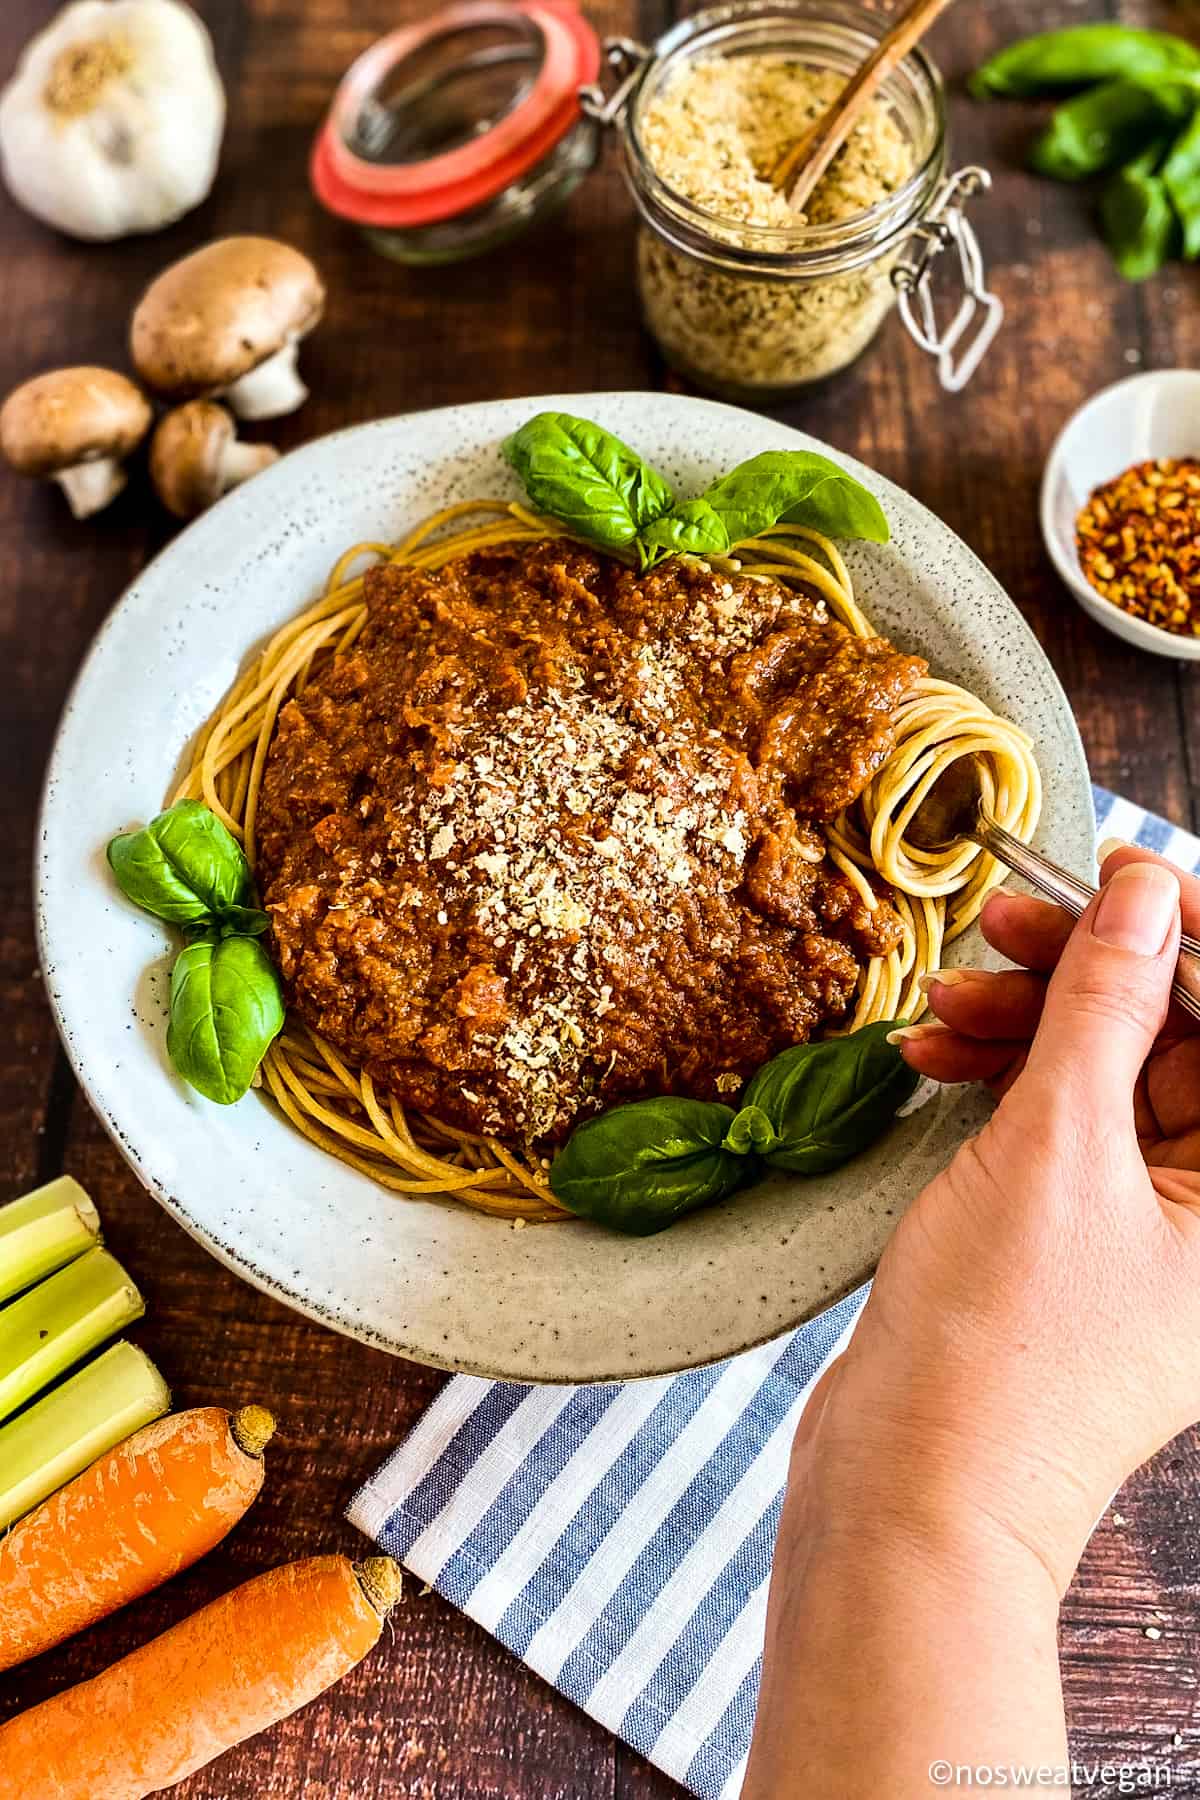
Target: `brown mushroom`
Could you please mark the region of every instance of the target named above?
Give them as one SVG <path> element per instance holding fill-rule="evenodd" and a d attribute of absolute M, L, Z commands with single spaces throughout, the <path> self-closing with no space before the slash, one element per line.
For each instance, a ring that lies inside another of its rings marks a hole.
<path fill-rule="evenodd" d="M 151 441 L 149 461 L 152 482 L 161 502 L 180 519 L 192 519 L 232 488 L 276 461 L 279 453 L 273 446 L 237 442 L 235 422 L 226 409 L 210 400 L 193 400 L 167 413 L 159 423 Z"/>
<path fill-rule="evenodd" d="M 17 472 L 30 477 L 54 479 L 63 488 L 75 517 L 83 519 L 105 508 L 127 483 L 123 462 L 145 437 L 153 417 L 151 406 L 140 390 L 126 377 L 100 366 L 75 366 L 38 375 L 11 392 L 0 410 L 0 453 Z"/>
<path fill-rule="evenodd" d="M 325 291 L 315 266 L 302 253 L 275 239 L 246 236 L 217 240 L 168 267 L 146 290 L 133 315 L 130 346 L 136 368 L 148 386 L 171 400 L 222 397 L 239 418 L 255 420 L 277 417 L 295 410 L 308 395 L 296 369 L 298 344 L 323 315 Z"/>

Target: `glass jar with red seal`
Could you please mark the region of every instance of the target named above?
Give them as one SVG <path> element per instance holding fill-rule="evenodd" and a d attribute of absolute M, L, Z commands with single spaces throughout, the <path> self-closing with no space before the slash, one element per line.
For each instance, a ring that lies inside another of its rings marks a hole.
<path fill-rule="evenodd" d="M 359 56 L 342 81 L 313 148 L 313 189 L 328 209 L 356 223 L 378 249 L 405 264 L 449 263 L 482 253 L 514 237 L 561 205 L 596 162 L 603 130 L 617 137 L 636 214 L 636 278 L 646 322 L 668 361 L 692 383 L 731 400 L 776 400 L 848 367 L 870 345 L 894 305 L 916 343 L 934 358 L 942 387 L 955 392 L 969 380 L 1002 322 L 1004 306 L 990 289 L 967 207 L 991 185 L 986 169 L 949 163 L 943 86 L 936 68 L 919 47 L 895 68 L 799 215 L 768 177 L 775 156 L 808 128 L 879 43 L 888 15 L 849 0 L 719 0 L 677 22 L 650 46 L 622 37 L 600 40 L 573 0 L 459 0 L 418 24 L 394 31 Z"/>
<path fill-rule="evenodd" d="M 571 0 L 460 0 L 414 25 L 398 29 L 369 47 L 346 72 L 314 144 L 310 171 L 315 194 L 329 210 L 357 224 L 374 247 L 405 264 L 438 264 L 462 260 L 499 246 L 562 205 L 597 160 L 600 127 L 580 107 L 579 92 L 597 80 L 602 52 L 595 32 Z"/>

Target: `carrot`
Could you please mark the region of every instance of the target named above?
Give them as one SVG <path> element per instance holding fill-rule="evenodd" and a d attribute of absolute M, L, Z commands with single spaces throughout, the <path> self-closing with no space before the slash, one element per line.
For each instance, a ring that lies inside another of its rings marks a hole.
<path fill-rule="evenodd" d="M 321 1556 L 273 1569 L 209 1604 L 90 1680 L 56 1695 L 0 1727 L 0 1800 L 136 1800 L 180 1781 L 228 1749 L 297 1710 L 347 1673 L 376 1643 L 388 1610 L 400 1593 L 400 1571 L 390 1557 L 370 1558 L 356 1566 L 341 1556 Z"/>
<path fill-rule="evenodd" d="M 247 1406 L 232 1416 L 219 1407 L 198 1408 L 161 1418 L 139 1430 L 42 1503 L 0 1540 L 0 1672 L 49 1648 L 161 1584 L 202 1557 L 232 1529 L 258 1494 L 263 1478 L 262 1451 L 274 1431 L 274 1418 L 262 1407 Z"/>

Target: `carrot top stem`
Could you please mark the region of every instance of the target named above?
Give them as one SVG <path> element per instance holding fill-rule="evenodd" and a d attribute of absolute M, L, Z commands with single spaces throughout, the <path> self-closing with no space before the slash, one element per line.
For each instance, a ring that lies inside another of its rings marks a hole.
<path fill-rule="evenodd" d="M 387 1555 L 367 1558 L 353 1565 L 353 1571 L 365 1596 L 382 1618 L 386 1618 L 402 1593 L 402 1572 L 396 1561 Z"/>
<path fill-rule="evenodd" d="M 259 1458 L 276 1431 L 276 1419 L 270 1411 L 256 1404 L 251 1404 L 241 1408 L 231 1417 L 230 1430 L 236 1444 L 248 1456 Z"/>

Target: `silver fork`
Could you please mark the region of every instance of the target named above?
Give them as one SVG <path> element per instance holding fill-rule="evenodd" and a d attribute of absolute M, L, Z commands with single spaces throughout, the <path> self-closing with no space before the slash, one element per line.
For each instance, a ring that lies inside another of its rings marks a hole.
<path fill-rule="evenodd" d="M 916 847 L 933 851 L 965 839 L 974 842 L 1075 918 L 1080 917 L 1098 890 L 1081 881 L 999 825 L 984 805 L 975 757 L 962 757 L 953 762 L 920 804 L 906 828 L 906 835 Z M 1200 942 L 1185 934 L 1172 988 L 1172 998 L 1192 1017 L 1200 1021 Z"/>

